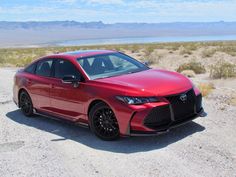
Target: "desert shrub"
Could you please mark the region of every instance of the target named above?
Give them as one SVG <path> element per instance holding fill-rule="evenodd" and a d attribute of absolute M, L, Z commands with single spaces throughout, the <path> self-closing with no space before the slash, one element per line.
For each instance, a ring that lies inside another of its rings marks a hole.
<path fill-rule="evenodd" d="M 199 62 L 197 62 L 191 61 L 193 62 L 185 63 L 179 66 L 179 69 L 178 67 L 177 72 L 181 73 L 182 71 L 187 70 L 191 70 L 195 72 L 197 74 L 201 74 L 206 72 L 206 70 L 204 66 Z"/>
<path fill-rule="evenodd" d="M 202 56 L 203 58 L 207 58 L 211 57 L 215 54 L 217 50 L 215 49 L 207 49 L 202 52 Z"/>
<path fill-rule="evenodd" d="M 202 94 L 203 97 L 205 97 L 209 95 L 212 91 L 214 89 L 215 89 L 214 85 L 211 83 L 200 83 L 198 86 L 198 88 Z"/>
<path fill-rule="evenodd" d="M 59 47 L 59 46 L 55 47 L 51 47 L 29 48 L 12 48 L 0 49 L 0 66 L 8 66 L 6 65 L 14 66 L 23 66 L 27 64 L 32 60 L 47 55 L 54 53 L 64 52 L 69 51 L 91 49 L 108 49 L 117 50 L 123 52 L 132 51 L 130 52 L 136 53 L 140 52 L 140 58 L 144 58 L 148 60 L 152 63 L 157 63 L 161 56 L 154 56 L 156 49 L 165 49 L 169 51 L 169 53 L 175 53 L 175 51 L 180 51 L 183 53 L 183 57 L 189 57 L 193 51 L 199 48 L 209 48 L 203 55 L 205 57 L 209 57 L 213 55 L 217 51 L 226 53 L 233 56 L 236 56 L 236 42 L 231 42 L 209 42 L 187 43 L 183 43 L 181 42 L 177 43 L 173 43 L 139 44 L 130 44 L 104 45 L 82 46 Z"/>
<path fill-rule="evenodd" d="M 6 63 L 6 61 L 4 57 L 0 57 L 0 64 L 2 64 Z"/>
<path fill-rule="evenodd" d="M 192 50 L 187 48 L 181 47 L 180 52 L 179 51 L 180 55 L 186 55 L 184 54 L 191 55 L 192 54 Z"/>
<path fill-rule="evenodd" d="M 190 77 L 191 78 L 195 77 L 195 72 L 192 70 L 185 70 L 180 73 L 186 76 L 186 77 Z"/>
<path fill-rule="evenodd" d="M 171 43 L 173 44 L 167 44 L 166 43 L 165 48 L 172 51 L 177 51 L 180 47 L 180 45 L 176 43 Z M 163 44 L 163 46 L 164 46 L 164 45 Z"/>
<path fill-rule="evenodd" d="M 220 48 L 219 46 L 219 51 L 220 51 L 232 56 L 236 56 L 236 46 L 221 46 Z"/>
<path fill-rule="evenodd" d="M 215 79 L 226 78 L 235 77 L 236 75 L 236 65 L 225 61 L 221 61 L 216 63 L 210 67 L 210 77 Z"/>
<path fill-rule="evenodd" d="M 138 52 L 140 50 L 140 46 L 138 45 L 132 45 L 127 48 L 133 53 Z"/>
<path fill-rule="evenodd" d="M 230 100 L 230 104 L 234 106 L 236 106 L 236 94 L 233 94 Z"/>
<path fill-rule="evenodd" d="M 199 44 L 197 43 L 184 43 L 180 48 L 180 55 L 187 55 L 185 54 L 190 55 L 194 52 L 192 51 L 194 51 L 198 49 L 199 48 Z"/>
<path fill-rule="evenodd" d="M 147 45 L 144 52 L 146 56 L 147 57 L 152 54 L 153 51 L 154 53 L 155 47 L 154 45 Z"/>
<path fill-rule="evenodd" d="M 180 51 L 180 55 L 187 55 L 185 54 L 190 55 L 192 54 L 192 51 L 188 49 L 185 48 Z"/>
<path fill-rule="evenodd" d="M 33 58 L 29 57 L 30 58 L 24 58 L 22 62 L 22 65 L 25 66 L 29 64 L 33 61 Z"/>
<path fill-rule="evenodd" d="M 145 57 L 144 62 L 147 62 L 149 66 L 150 65 L 158 63 L 158 58 L 154 56 L 150 56 L 146 58 Z"/>
<path fill-rule="evenodd" d="M 199 43 L 186 43 L 185 48 L 189 50 L 194 51 L 198 49 L 199 47 Z"/>
<path fill-rule="evenodd" d="M 146 63 L 147 61 L 149 65 L 156 64 L 158 64 L 161 58 L 163 58 L 163 55 L 161 54 L 152 54 L 150 55 L 144 59 L 143 59 Z"/>

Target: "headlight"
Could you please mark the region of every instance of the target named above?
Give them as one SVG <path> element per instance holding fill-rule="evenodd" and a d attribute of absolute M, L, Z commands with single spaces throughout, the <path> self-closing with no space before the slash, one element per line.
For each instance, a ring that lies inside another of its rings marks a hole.
<path fill-rule="evenodd" d="M 120 96 L 116 96 L 117 99 L 128 104 L 133 105 L 137 105 L 153 102 L 157 102 L 159 101 L 158 98 L 154 97 L 136 97 Z"/>

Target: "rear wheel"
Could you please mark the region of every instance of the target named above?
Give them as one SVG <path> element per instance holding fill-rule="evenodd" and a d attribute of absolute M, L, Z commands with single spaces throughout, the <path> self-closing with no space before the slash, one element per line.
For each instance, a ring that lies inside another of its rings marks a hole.
<path fill-rule="evenodd" d="M 114 113 L 110 107 L 106 104 L 101 102 L 101 103 L 96 104 L 91 110 L 89 114 L 90 120 L 90 127 L 94 134 L 103 140 L 109 141 L 118 139 L 120 135 L 118 123 Z"/>
<path fill-rule="evenodd" d="M 31 99 L 29 95 L 26 91 L 22 91 L 20 94 L 19 100 L 20 104 L 19 103 L 22 112 L 23 112 L 24 115 L 28 117 L 33 116 L 33 105 Z"/>

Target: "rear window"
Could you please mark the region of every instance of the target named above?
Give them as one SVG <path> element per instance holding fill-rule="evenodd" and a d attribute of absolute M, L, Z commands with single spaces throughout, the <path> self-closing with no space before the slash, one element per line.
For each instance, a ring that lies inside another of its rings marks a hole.
<path fill-rule="evenodd" d="M 47 59 L 45 60 L 39 61 L 37 65 L 36 72 L 36 74 L 42 76 L 46 77 L 50 77 L 51 75 L 52 66 L 53 60 L 51 59 Z"/>

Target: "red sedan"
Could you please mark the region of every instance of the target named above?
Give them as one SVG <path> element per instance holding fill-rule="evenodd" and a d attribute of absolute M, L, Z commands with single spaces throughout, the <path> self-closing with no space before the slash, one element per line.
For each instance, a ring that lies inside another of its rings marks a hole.
<path fill-rule="evenodd" d="M 88 126 L 98 137 L 104 140 L 114 140 L 121 136 L 148 135 L 155 135 L 166 132 L 172 128 L 187 122 L 197 117 L 205 115 L 202 105 L 202 95 L 189 79 L 182 75 L 177 73 L 163 70 L 152 69 L 136 60 L 122 53 L 116 51 L 102 50 L 86 50 L 57 54 L 40 58 L 16 73 L 14 85 L 14 101 L 26 116 L 31 116 L 35 114 L 43 115 L 49 117 L 69 120 L 75 123 Z"/>

